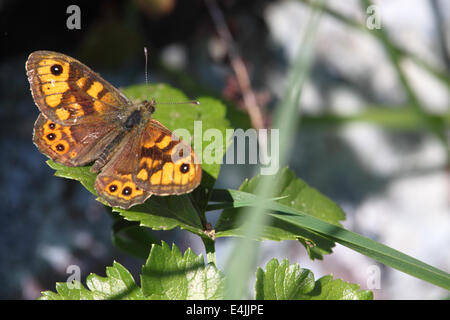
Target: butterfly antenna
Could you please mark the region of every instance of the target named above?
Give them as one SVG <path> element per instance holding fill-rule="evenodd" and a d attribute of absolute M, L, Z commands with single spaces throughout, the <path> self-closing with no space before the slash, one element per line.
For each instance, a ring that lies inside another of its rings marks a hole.
<path fill-rule="evenodd" d="M 156 105 L 157 104 L 187 104 L 200 105 L 200 102 L 195 100 L 191 100 L 183 102 L 157 102 L 153 99 L 152 98 L 152 103 Z M 148 51 L 146 47 L 144 47 L 145 61 L 145 79 L 146 85 L 149 91 L 148 78 Z"/>
<path fill-rule="evenodd" d="M 147 47 L 144 47 L 145 63 L 145 77 L 146 87 L 149 94 L 148 76 L 148 52 Z"/>
<path fill-rule="evenodd" d="M 196 100 L 188 100 L 190 101 L 176 102 L 159 102 L 158 100 L 158 104 L 172 104 L 170 105 L 177 104 L 185 104 L 200 105 L 200 102 Z"/>

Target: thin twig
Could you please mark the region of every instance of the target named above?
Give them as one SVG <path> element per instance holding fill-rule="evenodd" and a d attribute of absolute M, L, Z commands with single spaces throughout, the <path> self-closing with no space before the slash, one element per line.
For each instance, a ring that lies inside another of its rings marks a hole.
<path fill-rule="evenodd" d="M 215 0 L 204 0 L 208 8 L 217 31 L 219 35 L 225 43 L 229 57 L 231 62 L 231 66 L 234 72 L 243 97 L 244 105 L 249 115 L 253 127 L 257 129 L 261 129 L 265 127 L 264 120 L 260 106 L 258 105 L 256 97 L 252 89 L 248 71 L 235 45 L 230 31 L 226 23 L 223 15 Z"/>

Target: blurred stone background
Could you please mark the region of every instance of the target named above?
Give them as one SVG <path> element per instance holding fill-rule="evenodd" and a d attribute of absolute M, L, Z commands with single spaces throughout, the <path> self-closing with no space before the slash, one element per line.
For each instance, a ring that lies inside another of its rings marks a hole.
<path fill-rule="evenodd" d="M 149 78 L 151 82 L 166 82 L 178 87 L 192 97 L 209 91 L 242 107 L 242 101 L 224 43 L 218 34 L 204 1 L 156 0 L 118 1 L 78 1 L 81 11 L 81 30 L 68 30 L 66 25 L 68 1 L 0 1 L 0 208 L 0 299 L 36 299 L 42 290 L 54 290 L 55 281 L 66 281 L 68 265 L 79 265 L 83 280 L 91 271 L 104 276 L 106 267 L 116 260 L 129 269 L 137 280 L 143 261 L 121 252 L 111 244 L 111 219 L 104 207 L 77 182 L 55 177 L 31 141 L 33 124 L 38 114 L 30 93 L 24 67 L 28 55 L 34 50 L 54 50 L 76 57 L 119 88 L 144 81 L 143 46 L 149 47 Z M 410 255 L 443 270 L 450 271 L 450 172 L 445 147 L 430 131 L 402 120 L 402 108 L 409 103 L 408 93 L 382 42 L 366 26 L 368 16 L 364 3 L 356 0 L 328 0 L 318 30 L 313 64 L 299 104 L 303 119 L 294 141 L 290 165 L 297 175 L 338 203 L 347 214 L 345 227 Z M 281 99 L 287 83 L 287 71 L 300 46 L 300 41 L 311 7 L 306 1 L 248 1 L 224 0 L 218 2 L 241 55 L 248 69 L 253 88 L 268 117 Z M 400 61 L 400 67 L 419 102 L 428 114 L 446 118 L 446 133 L 449 138 L 450 2 L 420 0 L 374 1 L 381 15 L 381 27 L 393 44 L 407 54 Z M 328 273 L 366 288 L 374 261 L 339 245 L 322 261 L 310 261 L 301 245 L 294 241 L 264 242 L 259 262 L 262 267 L 272 258 L 285 259 L 312 270 L 317 278 Z M 402 273 L 380 265 L 380 289 L 374 289 L 375 299 L 440 299 L 448 297 L 449 292 Z M 254 166 L 224 165 L 216 187 L 237 188 L 244 179 L 252 177 L 256 171 Z M 176 243 L 183 250 L 191 246 L 198 254 L 203 250 L 201 241 L 186 231 L 154 232 L 159 238 Z M 355 116 L 374 110 L 391 110 L 401 119 L 388 127 L 390 116 L 379 123 Z M 230 253 L 227 239 L 217 239 L 218 266 L 222 269 Z M 347 18 L 363 28 L 349 24 Z M 214 222 L 217 212 L 208 217 Z"/>

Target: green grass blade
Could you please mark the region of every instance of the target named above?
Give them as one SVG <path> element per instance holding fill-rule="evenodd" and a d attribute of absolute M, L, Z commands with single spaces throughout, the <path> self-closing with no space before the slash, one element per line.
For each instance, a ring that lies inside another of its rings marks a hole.
<path fill-rule="evenodd" d="M 326 113 L 318 115 L 303 115 L 301 121 L 303 127 L 310 126 L 330 126 L 347 124 L 353 122 L 363 122 L 376 125 L 390 130 L 413 131 L 419 131 L 428 130 L 420 117 L 416 112 L 412 110 L 410 105 L 398 106 L 389 106 L 369 105 L 366 110 L 350 115 L 341 115 L 330 113 Z M 432 121 L 441 123 L 450 128 L 450 113 L 439 115 L 430 115 Z"/>
<path fill-rule="evenodd" d="M 432 133 L 442 142 L 444 147 L 446 148 L 447 154 L 450 158 L 450 147 L 445 133 L 445 129 L 442 123 L 433 120 L 421 104 L 410 83 L 410 81 L 401 67 L 401 63 L 402 57 L 390 40 L 386 32 L 383 28 L 371 30 L 378 38 L 385 49 L 386 53 L 390 59 L 393 66 L 397 72 L 399 79 L 402 84 L 412 108 L 417 114 Z M 362 0 L 364 7 L 368 7 L 372 5 L 371 0 Z"/>
<path fill-rule="evenodd" d="M 380 243 L 332 224 L 326 222 L 284 205 L 271 201 L 259 201 L 256 195 L 235 190 L 228 190 L 230 197 L 238 200 L 232 203 L 234 207 L 245 206 L 252 200 L 257 202 L 266 209 L 276 211 L 274 212 L 268 212 L 269 215 L 297 226 L 314 231 L 332 240 L 358 252 L 379 262 L 403 272 L 443 288 L 450 290 L 450 274 Z"/>
<path fill-rule="evenodd" d="M 414 54 L 395 44 L 396 43 L 390 43 L 391 47 L 397 54 L 403 58 L 408 58 L 421 67 L 427 71 L 432 75 L 438 79 L 444 84 L 450 88 L 450 78 L 448 74 L 445 70 L 440 70 L 430 64 L 421 58 Z M 364 24 L 352 18 L 345 15 L 334 9 L 330 6 L 326 6 L 322 8 L 325 14 L 329 16 L 334 18 L 344 24 L 372 36 L 378 37 L 379 35 L 375 33 Z M 297 0 L 313 8 L 317 8 L 321 5 L 313 1 L 307 0 Z"/>
<path fill-rule="evenodd" d="M 298 124 L 298 104 L 303 84 L 308 74 L 312 59 L 315 34 L 317 30 L 321 14 L 321 10 L 313 10 L 310 16 L 305 30 L 303 36 L 301 48 L 290 71 L 288 86 L 284 99 L 277 108 L 274 118 L 273 128 L 279 128 L 279 163 L 280 167 L 284 167 L 287 161 L 291 139 L 295 132 Z M 227 261 L 226 270 L 227 277 L 225 294 L 227 299 L 241 299 L 246 297 L 246 291 L 248 287 L 248 282 L 254 272 L 255 265 L 258 249 L 257 243 L 253 241 L 262 231 L 267 215 L 260 213 L 265 209 L 261 206 L 257 205 L 247 209 L 241 224 L 246 231 L 246 237 L 235 239 L 233 254 L 231 258 Z M 267 199 L 272 197 L 272 184 L 266 183 L 264 175 L 255 191 L 261 198 Z"/>

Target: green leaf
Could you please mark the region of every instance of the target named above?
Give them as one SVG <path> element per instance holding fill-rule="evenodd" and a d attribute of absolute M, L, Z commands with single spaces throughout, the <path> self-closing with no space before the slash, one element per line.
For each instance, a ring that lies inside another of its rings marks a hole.
<path fill-rule="evenodd" d="M 195 255 L 190 248 L 182 255 L 178 248 L 174 244 L 171 248 L 163 241 L 161 246 L 153 245 L 150 255 L 146 263 L 143 268 L 141 279 L 142 291 L 144 295 L 150 299 L 167 299 L 174 300 L 197 299 L 201 300 L 212 299 L 223 299 L 223 277 L 219 270 L 212 264 L 205 265 L 202 255 Z"/>
<path fill-rule="evenodd" d="M 89 275 L 86 281 L 87 289 L 80 282 L 66 283 L 56 283 L 56 293 L 49 291 L 43 292 L 40 298 L 42 300 L 99 300 L 114 299 L 131 300 L 144 299 L 141 289 L 137 286 L 132 276 L 123 266 L 116 262 L 114 262 L 112 267 L 107 267 L 106 272 L 106 277 L 102 277 L 94 274 Z"/>
<path fill-rule="evenodd" d="M 364 300 L 373 299 L 373 295 L 371 291 L 359 290 L 359 285 L 345 282 L 339 279 L 333 280 L 331 275 L 325 276 L 315 282 L 313 272 L 307 269 L 303 269 L 297 264 L 290 265 L 287 259 L 280 264 L 277 259 L 272 259 L 266 266 L 265 271 L 259 267 L 256 274 L 255 293 L 257 300 L 355 300 Z"/>
<path fill-rule="evenodd" d="M 90 172 L 90 166 L 72 167 L 65 166 L 57 163 L 51 160 L 47 160 L 47 164 L 56 171 L 55 176 L 79 181 L 86 189 L 96 196 L 97 196 L 96 189 L 95 191 L 94 185 L 96 174 Z"/>
<path fill-rule="evenodd" d="M 180 196 L 165 196 L 167 197 L 152 196 L 143 204 L 132 207 L 126 210 L 118 208 L 113 208 L 113 211 L 118 213 L 126 219 L 130 221 L 135 221 L 139 222 L 141 226 L 145 226 L 157 230 L 168 230 L 179 227 L 203 236 L 203 227 L 198 212 L 194 207 L 188 195 L 182 195 Z M 46 161 L 50 167 L 56 170 L 55 176 L 57 176 L 80 181 L 92 194 L 97 195 L 94 186 L 96 175 L 89 171 L 90 166 L 78 167 L 68 167 L 56 163 L 51 160 Z M 106 205 L 108 204 L 100 198 L 96 199 Z"/>
<path fill-rule="evenodd" d="M 275 175 L 267 178 L 273 181 L 278 181 L 278 185 L 274 185 L 274 196 L 284 197 L 277 202 L 279 203 L 298 210 L 304 213 L 335 225 L 340 226 L 339 221 L 345 219 L 345 213 L 341 210 L 339 206 L 315 189 L 311 187 L 302 180 L 296 177 L 294 173 L 286 167 Z M 305 247 L 309 255 L 312 259 L 316 258 L 321 259 L 323 254 L 331 253 L 334 242 L 310 230 L 298 227 L 275 218 L 270 221 L 263 229 L 260 239 L 281 241 L 282 240 L 299 240 Z M 242 209 L 233 208 L 224 210 L 219 219 L 215 227 L 216 233 L 216 237 L 231 236 L 239 236 L 243 231 L 238 224 L 240 215 L 244 212 Z M 240 186 L 239 191 L 251 193 L 255 192 L 256 188 L 262 177 L 258 175 L 249 181 L 246 181 Z M 238 198 L 233 201 L 252 201 L 252 199 L 246 199 Z M 214 196 L 213 200 L 217 201 L 223 200 Z"/>
<path fill-rule="evenodd" d="M 169 230 L 178 227 L 188 230 L 201 236 L 204 236 L 202 223 L 197 210 L 194 207 L 189 195 L 182 195 L 178 196 L 168 196 L 162 197 L 156 196 L 152 196 L 143 204 L 132 207 L 126 210 L 118 208 L 112 208 L 113 211 L 118 213 L 127 220 L 137 222 L 142 226 L 148 227 L 155 230 Z M 97 196 L 94 186 L 96 175 L 90 172 L 90 166 L 76 167 L 68 167 L 57 163 L 48 159 L 47 163 L 50 167 L 56 170 L 55 174 L 56 176 L 80 181 L 90 192 Z M 96 199 L 106 205 L 108 204 L 100 198 Z M 119 237 L 113 234 L 113 240 Z"/>
<path fill-rule="evenodd" d="M 216 99 L 208 97 L 195 97 L 200 103 L 199 105 L 185 104 L 165 104 L 163 103 L 180 102 L 191 100 L 180 91 L 165 84 L 158 84 L 147 87 L 143 85 L 132 86 L 124 90 L 128 97 L 142 100 L 153 98 L 161 105 L 156 105 L 156 110 L 153 117 L 162 123 L 169 129 L 173 131 L 180 128 L 187 129 L 190 133 L 194 150 L 202 165 L 202 179 L 201 186 L 192 193 L 198 205 L 198 207 L 203 219 L 206 207 L 217 178 L 220 172 L 221 161 L 230 142 L 226 140 L 226 129 L 230 127 L 230 123 L 226 118 L 227 108 L 223 103 Z M 207 163 L 204 157 L 206 152 L 215 142 L 222 146 L 222 150 L 217 149 L 217 163 Z M 210 139 L 204 136 L 207 132 L 215 134 L 209 141 L 203 141 L 203 138 Z"/>
<path fill-rule="evenodd" d="M 189 195 L 183 195 L 179 196 L 168 196 L 164 197 L 152 196 L 143 204 L 135 206 L 127 210 L 117 208 L 113 208 L 113 212 L 117 212 L 127 220 L 139 222 L 141 226 L 145 226 L 155 230 L 169 230 L 178 227 L 190 231 L 199 235 L 203 235 L 203 229 L 202 224 L 197 212 L 189 198 Z"/>
<path fill-rule="evenodd" d="M 146 259 L 150 252 L 152 243 L 159 243 L 159 240 L 154 237 L 149 229 L 141 227 L 138 223 L 125 220 L 122 216 L 117 215 L 112 228 L 112 241 L 115 246 L 125 252 L 139 258 Z"/>
<path fill-rule="evenodd" d="M 373 300 L 373 292 L 369 290 L 360 290 L 360 285 L 346 282 L 340 279 L 333 280 L 332 275 L 328 275 L 321 278 L 315 282 L 314 289 L 301 298 L 303 299 L 314 300 Z"/>
<path fill-rule="evenodd" d="M 112 267 L 106 267 L 106 278 L 93 274 L 89 275 L 86 281 L 87 288 L 78 281 L 56 284 L 56 293 L 49 291 L 42 292 L 41 300 L 82 300 L 115 299 L 144 300 L 145 299 L 223 299 L 223 274 L 212 264 L 205 265 L 202 255 L 195 255 L 190 248 L 183 255 L 175 245 L 171 248 L 163 241 L 161 246 L 153 244 L 141 276 L 141 283 L 142 289 L 137 286 L 131 274 L 119 263 L 114 262 Z"/>
<path fill-rule="evenodd" d="M 261 207 L 271 211 L 266 214 L 298 227 L 310 230 L 341 244 L 377 261 L 418 278 L 436 285 L 448 290 L 450 290 L 450 274 L 382 244 L 358 234 L 318 219 L 303 212 L 277 202 L 267 201 L 259 201 Z M 227 190 L 229 198 L 239 200 L 236 202 L 231 202 L 235 207 L 249 203 L 258 201 L 258 197 L 249 193 L 244 194 L 242 191 L 232 190 Z M 246 203 L 238 201 L 243 198 L 247 199 Z"/>
<path fill-rule="evenodd" d="M 157 102 L 156 110 L 153 117 L 162 123 L 172 131 L 182 128 L 189 131 L 194 142 L 199 144 L 200 148 L 194 150 L 199 158 L 204 150 L 210 143 L 206 141 L 204 143 L 202 134 L 209 129 L 216 129 L 221 135 L 223 148 L 221 158 L 225 153 L 227 144 L 226 139 L 226 129 L 231 127 L 226 118 L 227 107 L 219 100 L 208 97 L 200 97 L 195 99 L 201 103 L 199 105 L 185 104 L 165 104 L 163 103 L 181 102 L 191 100 L 180 91 L 165 84 L 157 84 L 155 85 L 149 85 L 149 89 L 144 85 L 137 85 L 126 88 L 124 92 L 128 97 L 141 100 L 154 98 Z M 213 182 L 206 186 L 211 189 L 220 172 L 220 163 L 207 164 L 202 162 L 202 169 L 204 173 L 213 178 Z M 194 131 L 194 121 L 201 121 L 201 127 L 199 122 L 198 131 Z M 194 148 L 198 146 L 194 145 Z"/>
<path fill-rule="evenodd" d="M 310 270 L 300 268 L 299 264 L 290 265 L 286 258 L 281 264 L 274 257 L 266 266 L 266 270 L 258 268 L 256 275 L 255 291 L 256 291 L 256 300 L 289 300 L 300 299 L 301 296 L 313 290 L 314 286 L 314 276 Z"/>
<path fill-rule="evenodd" d="M 155 62 L 163 73 L 167 74 L 172 79 L 178 88 L 187 93 L 191 94 L 192 97 L 201 96 L 208 96 L 223 101 L 227 107 L 226 110 L 226 118 L 233 128 L 239 128 L 246 130 L 252 127 L 250 118 L 247 112 L 244 111 L 233 102 L 225 98 L 222 93 L 213 90 L 196 81 L 191 75 L 173 68 L 163 63 Z"/>

